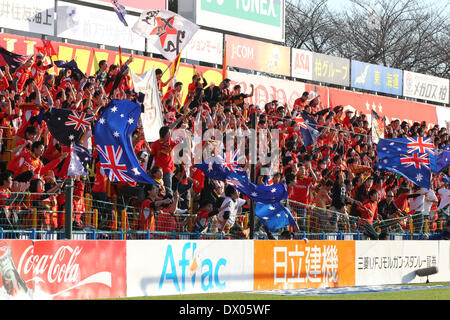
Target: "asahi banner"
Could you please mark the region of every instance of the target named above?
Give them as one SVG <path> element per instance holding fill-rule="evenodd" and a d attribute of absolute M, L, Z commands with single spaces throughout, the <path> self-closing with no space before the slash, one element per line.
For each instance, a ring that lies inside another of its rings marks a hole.
<path fill-rule="evenodd" d="M 449 79 L 441 78 L 436 77 L 412 72 L 408 71 L 404 71 L 404 76 L 403 74 L 404 81 L 403 94 L 404 96 L 428 101 L 432 101 L 444 103 L 449 103 Z"/>
<path fill-rule="evenodd" d="M 313 68 L 313 52 L 308 51 L 299 49 L 292 48 L 291 57 L 291 76 L 294 78 L 298 78 L 308 80 L 312 80 Z"/>
<path fill-rule="evenodd" d="M 325 83 L 340 85 L 345 86 L 349 86 L 350 82 L 350 61 L 351 60 L 332 56 L 317 53 L 313 53 L 313 65 L 312 80 Z"/>

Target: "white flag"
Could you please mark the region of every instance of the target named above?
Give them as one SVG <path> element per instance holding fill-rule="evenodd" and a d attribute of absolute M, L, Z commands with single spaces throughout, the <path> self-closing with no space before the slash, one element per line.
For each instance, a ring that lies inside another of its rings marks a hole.
<path fill-rule="evenodd" d="M 177 14 L 167 10 L 149 10 L 143 12 L 138 20 L 134 25 L 132 29 L 133 32 L 146 38 L 156 47 L 167 60 L 173 62 L 178 55 L 189 42 L 197 31 L 199 30 L 199 26 Z"/>
<path fill-rule="evenodd" d="M 130 70 L 135 92 L 142 92 L 145 96 L 143 104 L 144 106 L 144 112 L 141 116 L 141 120 L 144 132 L 145 140 L 148 142 L 153 142 L 159 139 L 159 130 L 164 124 L 161 109 L 161 103 L 159 95 L 157 82 L 154 68 L 148 70 L 140 77 Z"/>

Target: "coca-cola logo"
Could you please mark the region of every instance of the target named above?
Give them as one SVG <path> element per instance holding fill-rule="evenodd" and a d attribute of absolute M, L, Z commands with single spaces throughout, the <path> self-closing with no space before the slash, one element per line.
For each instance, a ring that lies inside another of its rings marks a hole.
<path fill-rule="evenodd" d="M 34 246 L 29 246 L 22 254 L 18 267 L 18 272 L 25 277 L 27 275 L 32 275 L 32 277 L 47 278 L 47 283 L 75 283 L 80 281 L 80 266 L 76 262 L 77 259 L 82 250 L 80 247 L 62 246 L 53 254 L 46 254 L 40 255 L 34 254 L 33 250 Z"/>

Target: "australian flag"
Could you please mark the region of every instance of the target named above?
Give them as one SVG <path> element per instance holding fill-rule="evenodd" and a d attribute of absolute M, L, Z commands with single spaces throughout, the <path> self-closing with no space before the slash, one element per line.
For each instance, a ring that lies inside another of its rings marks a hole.
<path fill-rule="evenodd" d="M 194 166 L 199 169 L 210 179 L 224 181 L 232 185 L 240 192 L 245 195 L 250 199 L 256 202 L 260 202 L 266 204 L 278 203 L 283 200 L 287 199 L 288 192 L 286 184 L 259 185 L 252 183 L 249 178 L 247 173 L 241 169 L 232 167 L 231 168 L 229 163 L 224 163 L 223 158 L 215 157 L 211 157 L 205 162 Z"/>
<path fill-rule="evenodd" d="M 11 52 L 2 47 L 0 47 L 0 66 L 6 65 L 7 64 L 8 65 L 10 69 L 10 73 L 12 74 L 24 63 L 32 56 L 21 55 Z"/>
<path fill-rule="evenodd" d="M 70 154 L 55 167 L 54 171 L 56 176 L 60 178 L 65 179 L 70 176 L 74 176 L 89 175 L 89 167 L 92 159 L 91 152 L 87 149 L 81 146 L 73 143 L 71 147 L 64 146 L 62 151 Z"/>
<path fill-rule="evenodd" d="M 381 161 L 374 165 L 375 169 L 392 171 L 401 175 L 413 182 L 415 184 L 424 188 L 430 188 L 431 184 L 431 170 L 436 167 L 436 151 L 433 143 L 430 138 L 422 137 L 408 137 L 393 139 L 380 139 L 377 148 L 377 154 Z"/>
<path fill-rule="evenodd" d="M 63 145 L 70 146 L 74 143 L 78 143 L 87 131 L 91 130 L 91 126 L 94 116 L 86 113 L 68 109 L 60 109 L 52 108 L 45 113 L 43 117 L 51 134 L 57 140 Z"/>
<path fill-rule="evenodd" d="M 279 203 L 270 204 L 256 203 L 255 208 L 255 214 L 268 229 L 270 232 L 274 232 L 289 225 L 294 227 L 297 225 L 295 220 L 292 214 L 289 209 L 283 206 Z"/>
<path fill-rule="evenodd" d="M 67 176 L 89 175 L 89 167 L 92 159 L 91 152 L 87 149 L 79 145 L 74 144 L 72 148 L 70 159 L 70 162 L 68 166 Z"/>
<path fill-rule="evenodd" d="M 314 119 L 304 112 L 303 111 L 300 115 L 296 116 L 295 121 L 300 130 L 304 144 L 307 147 L 313 145 L 317 140 L 321 133 L 318 130 L 318 124 Z"/>
<path fill-rule="evenodd" d="M 432 171 L 437 173 L 441 172 L 447 168 L 450 164 L 450 144 L 448 144 L 441 150 L 436 150 L 436 162 L 435 167 L 432 163 Z"/>
<path fill-rule="evenodd" d="M 128 25 L 125 19 L 125 16 L 127 13 L 124 6 L 120 4 L 117 0 L 113 0 L 111 1 L 114 7 L 114 11 L 115 11 L 119 19 L 124 25 L 128 27 Z"/>
<path fill-rule="evenodd" d="M 132 133 L 136 130 L 141 113 L 141 105 L 128 100 L 119 100 L 113 99 L 104 110 L 98 119 L 94 127 L 94 136 L 95 146 L 100 158 L 100 164 L 109 180 L 112 182 L 148 183 L 157 184 L 154 180 L 149 177 L 146 172 L 141 166 L 134 151 L 132 143 Z"/>

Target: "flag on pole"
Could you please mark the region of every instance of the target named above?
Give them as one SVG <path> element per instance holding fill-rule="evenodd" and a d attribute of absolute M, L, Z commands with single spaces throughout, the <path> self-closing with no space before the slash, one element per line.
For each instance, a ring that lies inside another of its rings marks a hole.
<path fill-rule="evenodd" d="M 128 27 L 128 25 L 125 19 L 125 17 L 127 13 L 124 6 L 120 4 L 117 0 L 113 0 L 111 1 L 114 7 L 114 11 L 115 11 L 120 21 L 127 27 Z"/>
<path fill-rule="evenodd" d="M 100 165 L 111 182 L 129 182 L 157 184 L 154 180 L 149 177 L 139 162 L 134 150 L 132 143 L 132 134 L 136 130 L 141 113 L 141 105 L 128 100 L 120 100 L 112 99 L 98 119 L 94 127 L 94 136 L 95 146 L 100 158 Z"/>
<path fill-rule="evenodd" d="M 222 74 L 222 80 L 226 79 L 227 77 L 227 66 L 226 53 L 227 55 L 226 50 L 226 41 L 225 41 L 223 57 Z"/>
<path fill-rule="evenodd" d="M 157 82 L 154 68 L 147 70 L 141 77 L 137 76 L 131 69 L 130 72 L 135 92 L 144 94 L 144 102 L 143 100 L 144 111 L 141 118 L 145 139 L 148 142 L 153 142 L 159 139 L 159 130 L 163 125 L 163 118 L 161 108 L 161 103 L 159 95 Z"/>
<path fill-rule="evenodd" d="M 118 49 L 119 61 L 119 68 L 121 68 L 123 64 L 122 61 L 122 53 L 120 45 L 119 45 Z"/>
<path fill-rule="evenodd" d="M 372 109 L 371 120 L 371 124 L 372 142 L 374 143 L 378 143 L 380 139 L 384 139 L 384 137 L 385 117 L 382 117 L 379 115 L 373 110 Z"/>
<path fill-rule="evenodd" d="M 175 78 L 176 75 L 179 67 L 179 65 L 181 58 L 181 51 L 180 53 L 175 60 L 171 63 L 170 68 L 170 78 Z"/>
<path fill-rule="evenodd" d="M 199 26 L 192 22 L 177 14 L 167 10 L 148 10 L 143 12 L 132 28 L 133 32 L 146 38 L 154 45 L 167 60 L 173 62 L 199 29 Z"/>
<path fill-rule="evenodd" d="M 24 55 L 20 55 L 9 51 L 2 47 L 0 47 L 0 66 L 8 65 L 10 69 L 10 73 L 12 74 L 24 63 L 29 59 L 32 57 L 30 56 Z"/>

